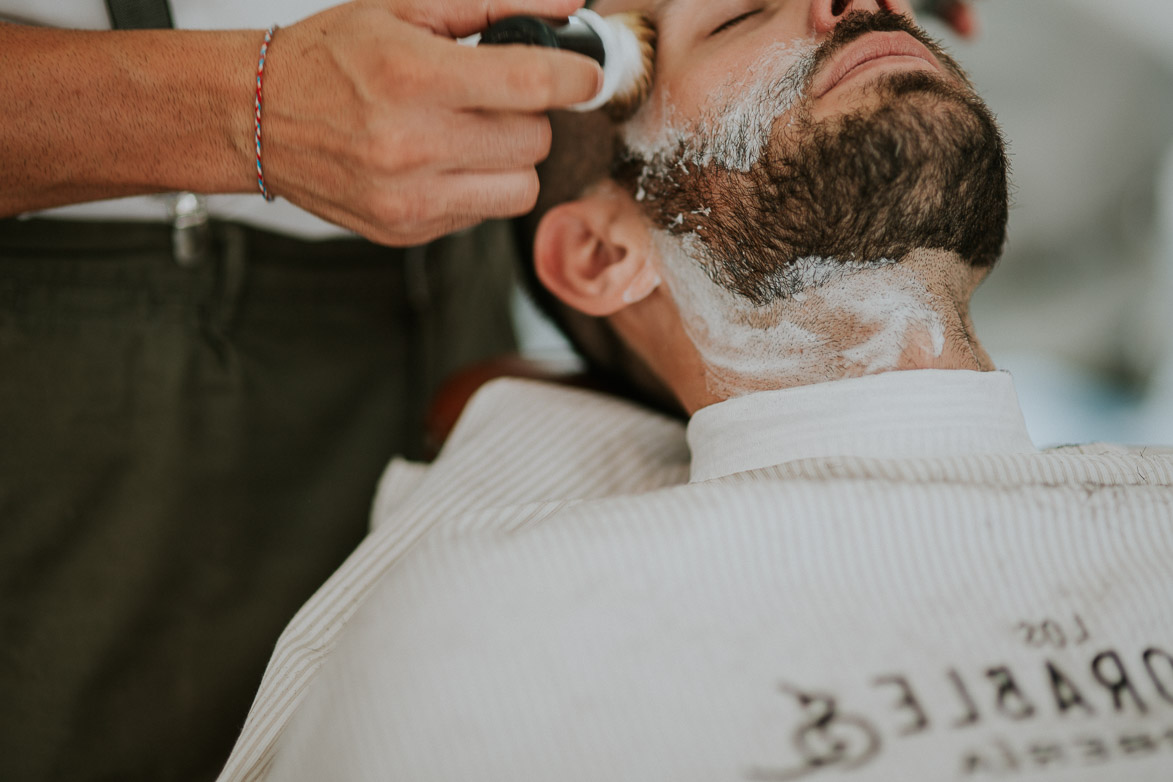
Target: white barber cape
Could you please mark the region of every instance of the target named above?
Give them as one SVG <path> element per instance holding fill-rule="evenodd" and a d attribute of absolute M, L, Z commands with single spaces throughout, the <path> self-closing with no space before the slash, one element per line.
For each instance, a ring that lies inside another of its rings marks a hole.
<path fill-rule="evenodd" d="M 371 536 L 292 621 L 280 641 L 223 780 L 411 780 L 762 782 L 808 779 L 850 782 L 1024 779 L 1168 781 L 1173 773 L 1173 451 L 1096 445 L 1037 452 L 1029 442 L 1008 374 L 918 370 L 763 393 L 706 408 L 687 427 L 605 396 L 521 381 L 498 381 L 477 394 L 441 457 L 430 468 L 392 464 L 380 489 Z"/>
<path fill-rule="evenodd" d="M 183 29 L 247 29 L 264 30 L 274 23 L 287 26 L 341 2 L 336 0 L 169 0 L 175 27 Z M 235 221 L 303 239 L 312 240 L 354 236 L 351 232 L 329 223 L 280 198 L 268 203 L 258 193 L 245 195 L 215 195 L 208 198 L 208 211 L 216 218 Z M 0 21 L 77 29 L 105 30 L 111 27 L 105 0 L 0 0 Z M 170 203 L 166 196 L 142 196 L 99 201 L 38 212 L 37 217 L 74 220 L 171 222 Z M 255 72 L 241 73 L 242 79 L 253 80 Z M 263 37 L 258 33 L 258 53 Z"/>

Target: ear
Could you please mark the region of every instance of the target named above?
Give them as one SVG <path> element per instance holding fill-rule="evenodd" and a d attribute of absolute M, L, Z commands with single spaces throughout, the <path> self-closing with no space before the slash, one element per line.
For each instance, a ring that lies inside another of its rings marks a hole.
<path fill-rule="evenodd" d="M 592 189 L 584 198 L 554 207 L 541 220 L 535 237 L 534 260 L 538 277 L 547 288 L 564 303 L 588 315 L 599 317 L 609 316 L 649 296 L 661 283 L 651 250 L 651 229 L 638 206 L 628 193 L 611 182 Z"/>

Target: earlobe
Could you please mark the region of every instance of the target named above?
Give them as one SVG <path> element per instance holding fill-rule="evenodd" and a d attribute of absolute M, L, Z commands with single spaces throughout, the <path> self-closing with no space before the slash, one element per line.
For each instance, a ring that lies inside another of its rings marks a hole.
<path fill-rule="evenodd" d="M 636 206 L 625 192 L 614 193 L 609 189 L 596 191 L 580 200 L 557 206 L 543 217 L 535 236 L 534 260 L 538 277 L 550 291 L 566 304 L 588 315 L 599 317 L 608 316 L 647 297 L 660 283 L 648 251 L 647 228 Z"/>
<path fill-rule="evenodd" d="M 650 258 L 647 258 L 639 272 L 633 278 L 622 296 L 624 304 L 629 305 L 643 301 L 662 285 L 662 280 L 652 263 Z"/>

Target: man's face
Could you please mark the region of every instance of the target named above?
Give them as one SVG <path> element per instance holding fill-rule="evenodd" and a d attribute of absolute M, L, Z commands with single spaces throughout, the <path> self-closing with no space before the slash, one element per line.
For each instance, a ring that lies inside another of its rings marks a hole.
<path fill-rule="evenodd" d="M 908 0 L 872 0 L 836 3 L 832 0 L 599 0 L 593 7 L 603 15 L 635 10 L 651 15 L 659 33 L 656 62 L 655 92 L 649 104 L 653 106 L 668 95 L 679 121 L 696 118 L 740 79 L 760 68 L 764 57 L 776 51 L 777 44 L 805 43 L 813 45 L 828 36 L 841 17 L 830 13 L 840 5 L 846 10 L 889 10 L 912 17 Z M 813 108 L 817 119 L 858 107 L 859 93 L 846 88 L 882 73 L 915 70 L 942 73 L 944 68 L 928 50 L 903 36 L 886 36 L 910 51 L 906 55 L 883 58 L 855 71 L 839 88 L 818 97 Z"/>
<path fill-rule="evenodd" d="M 976 266 L 990 266 L 1001 250 L 1006 220 L 1006 162 L 1001 139 L 990 113 L 973 92 L 960 68 L 913 24 L 906 0 L 603 0 L 595 6 L 603 14 L 636 9 L 653 15 L 659 32 L 655 87 L 646 105 L 623 130 L 627 159 L 615 172 L 661 229 L 690 240 L 693 258 L 719 284 L 761 306 L 796 291 L 784 272 L 801 259 L 815 257 L 862 263 L 897 260 L 917 248 L 949 249 Z"/>

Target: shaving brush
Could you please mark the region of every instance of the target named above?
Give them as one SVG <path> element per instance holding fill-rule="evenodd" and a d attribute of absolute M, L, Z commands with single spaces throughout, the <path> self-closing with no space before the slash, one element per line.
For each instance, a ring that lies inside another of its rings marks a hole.
<path fill-rule="evenodd" d="M 528 16 L 511 17 L 498 21 L 481 34 L 478 44 L 520 44 L 541 46 L 577 52 L 596 60 L 604 70 L 604 84 L 599 94 L 590 101 L 570 107 L 571 110 L 583 112 L 603 109 L 616 123 L 629 119 L 645 101 L 652 87 L 656 40 L 656 30 L 648 17 L 642 13 L 630 12 L 603 17 L 588 9 L 581 9 L 563 24 Z"/>

